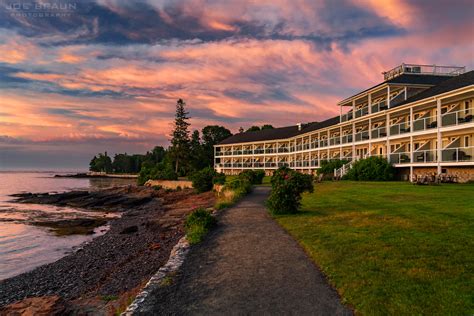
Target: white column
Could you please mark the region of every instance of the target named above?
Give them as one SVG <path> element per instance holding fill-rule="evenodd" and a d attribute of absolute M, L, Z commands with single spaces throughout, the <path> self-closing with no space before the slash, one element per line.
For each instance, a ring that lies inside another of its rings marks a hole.
<path fill-rule="evenodd" d="M 441 99 L 436 99 L 437 103 L 437 171 L 438 175 L 441 174 L 441 170 L 442 152 L 442 137 L 440 129 L 441 121 Z"/>
<path fill-rule="evenodd" d="M 410 107 L 410 115 L 409 117 L 410 123 L 409 127 L 410 125 L 410 132 L 413 133 L 414 131 L 413 127 L 414 128 L 413 112 L 413 107 Z"/>
<path fill-rule="evenodd" d="M 386 150 L 387 160 L 390 160 L 390 142 L 389 138 L 390 134 L 390 116 L 388 112 L 386 115 L 386 132 L 387 136 L 386 141 Z"/>
<path fill-rule="evenodd" d="M 391 107 L 390 102 L 390 86 L 388 86 L 387 89 L 387 107 L 389 108 Z"/>
<path fill-rule="evenodd" d="M 404 89 L 404 100 L 408 99 L 407 98 L 407 86 L 405 86 Z"/>
<path fill-rule="evenodd" d="M 414 154 L 413 156 L 414 151 L 413 140 L 413 136 L 410 136 L 410 157 L 410 177 L 409 181 L 412 181 L 413 173 L 413 167 L 412 165 L 414 161 Z"/>
<path fill-rule="evenodd" d="M 372 145 L 371 139 L 372 141 L 372 125 L 371 118 L 369 118 L 369 126 L 368 130 L 369 136 L 369 150 L 368 154 L 370 157 L 371 153 Z"/>
<path fill-rule="evenodd" d="M 368 113 L 371 114 L 372 112 L 372 107 L 371 109 L 372 104 L 372 100 L 370 92 L 368 95 Z"/>

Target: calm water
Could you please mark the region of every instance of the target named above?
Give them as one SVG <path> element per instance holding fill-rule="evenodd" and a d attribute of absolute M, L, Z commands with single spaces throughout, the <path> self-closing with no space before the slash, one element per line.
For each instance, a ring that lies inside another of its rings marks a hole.
<path fill-rule="evenodd" d="M 113 216 L 113 214 L 94 212 L 89 212 L 85 210 L 45 205 L 11 203 L 13 198 L 7 195 L 24 192 L 62 192 L 75 189 L 94 189 L 105 188 L 118 185 L 126 185 L 134 182 L 134 180 L 122 179 L 87 179 L 65 178 L 53 178 L 54 174 L 61 174 L 57 172 L 16 172 L 0 171 L 0 280 L 11 277 L 30 270 L 38 266 L 56 261 L 82 244 L 102 234 L 107 230 L 107 226 L 98 227 L 93 235 L 78 235 L 57 237 L 50 232 L 48 228 L 29 225 L 30 221 L 35 219 L 50 220 L 82 217 Z"/>

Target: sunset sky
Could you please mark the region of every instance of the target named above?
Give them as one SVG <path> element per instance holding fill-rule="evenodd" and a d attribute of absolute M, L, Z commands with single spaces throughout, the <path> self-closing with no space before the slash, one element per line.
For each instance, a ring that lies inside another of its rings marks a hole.
<path fill-rule="evenodd" d="M 177 98 L 183 98 L 187 103 L 193 130 L 209 124 L 223 125 L 235 132 L 240 128 L 268 123 L 278 126 L 322 120 L 338 113 L 337 101 L 382 81 L 381 73 L 403 62 L 411 63 L 459 65 L 471 70 L 474 65 L 474 1 L 397 1 L 393 0 L 327 1 L 274 0 L 268 1 L 167 0 L 131 1 L 120 0 L 60 1 L 77 7 L 58 17 L 24 16 L 28 8 L 12 9 L 11 4 L 33 2 L 0 0 L 0 169 L 69 168 L 86 168 L 92 155 L 100 151 L 142 153 L 156 145 L 167 145 Z"/>

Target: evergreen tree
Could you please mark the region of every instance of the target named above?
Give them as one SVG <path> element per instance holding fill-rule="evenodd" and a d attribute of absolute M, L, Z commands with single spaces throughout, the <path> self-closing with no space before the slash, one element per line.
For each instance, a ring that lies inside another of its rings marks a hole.
<path fill-rule="evenodd" d="M 175 172 L 179 173 L 180 169 L 181 171 L 186 169 L 186 162 L 189 155 L 190 142 L 188 126 L 189 128 L 190 123 L 188 123 L 189 118 L 188 114 L 185 110 L 185 103 L 182 99 L 178 99 L 176 106 L 176 113 L 175 117 L 174 128 L 171 141 L 170 154 L 175 166 Z"/>

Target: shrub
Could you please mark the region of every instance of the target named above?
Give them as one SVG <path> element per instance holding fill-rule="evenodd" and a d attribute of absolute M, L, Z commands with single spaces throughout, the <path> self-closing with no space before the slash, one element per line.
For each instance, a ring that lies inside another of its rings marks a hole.
<path fill-rule="evenodd" d="M 151 180 L 178 180 L 178 175 L 174 171 L 173 167 L 168 163 L 160 163 L 151 167 L 147 166 L 143 166 L 140 171 L 138 178 L 138 185 L 142 185 L 146 183 L 146 181 Z"/>
<path fill-rule="evenodd" d="M 189 215 L 188 216 L 185 222 L 185 229 L 188 240 L 190 244 L 195 244 L 201 242 L 208 233 L 216 224 L 216 219 L 212 216 L 210 212 L 202 208 L 198 208 Z"/>
<path fill-rule="evenodd" d="M 301 201 L 301 194 L 306 191 L 313 192 L 312 176 L 310 175 L 302 174 L 287 167 L 281 167 L 275 171 L 271 179 L 272 190 L 270 196 L 267 201 L 267 205 L 272 214 L 276 215 L 294 213 L 299 209 Z"/>
<path fill-rule="evenodd" d="M 215 176 L 218 173 L 211 167 L 207 167 L 203 169 L 192 174 L 190 178 L 192 182 L 194 189 L 199 193 L 206 192 L 212 190 L 213 186 L 213 180 Z"/>
<path fill-rule="evenodd" d="M 223 172 L 219 173 L 216 172 L 213 179 L 213 183 L 216 184 L 224 185 L 226 180 L 226 176 Z"/>
<path fill-rule="evenodd" d="M 238 177 L 233 179 L 226 183 L 216 203 L 215 208 L 218 209 L 222 209 L 230 206 L 235 203 L 242 197 L 246 195 L 251 192 L 252 186 L 247 177 Z"/>
<path fill-rule="evenodd" d="M 250 183 L 254 185 L 258 184 L 262 184 L 263 179 L 265 175 L 265 172 L 262 170 L 246 170 L 242 172 L 241 172 L 238 177 L 241 178 L 246 178 Z"/>
<path fill-rule="evenodd" d="M 318 175 L 325 174 L 325 175 L 334 174 L 334 169 L 338 169 L 348 162 L 349 161 L 343 160 L 334 160 L 330 161 L 323 161 L 321 162 L 321 166 L 317 171 Z"/>
<path fill-rule="evenodd" d="M 395 174 L 394 169 L 386 159 L 381 157 L 368 157 L 370 158 L 362 159 L 354 163 L 352 167 L 344 177 L 344 179 L 359 181 L 389 181 L 394 179 Z"/>

